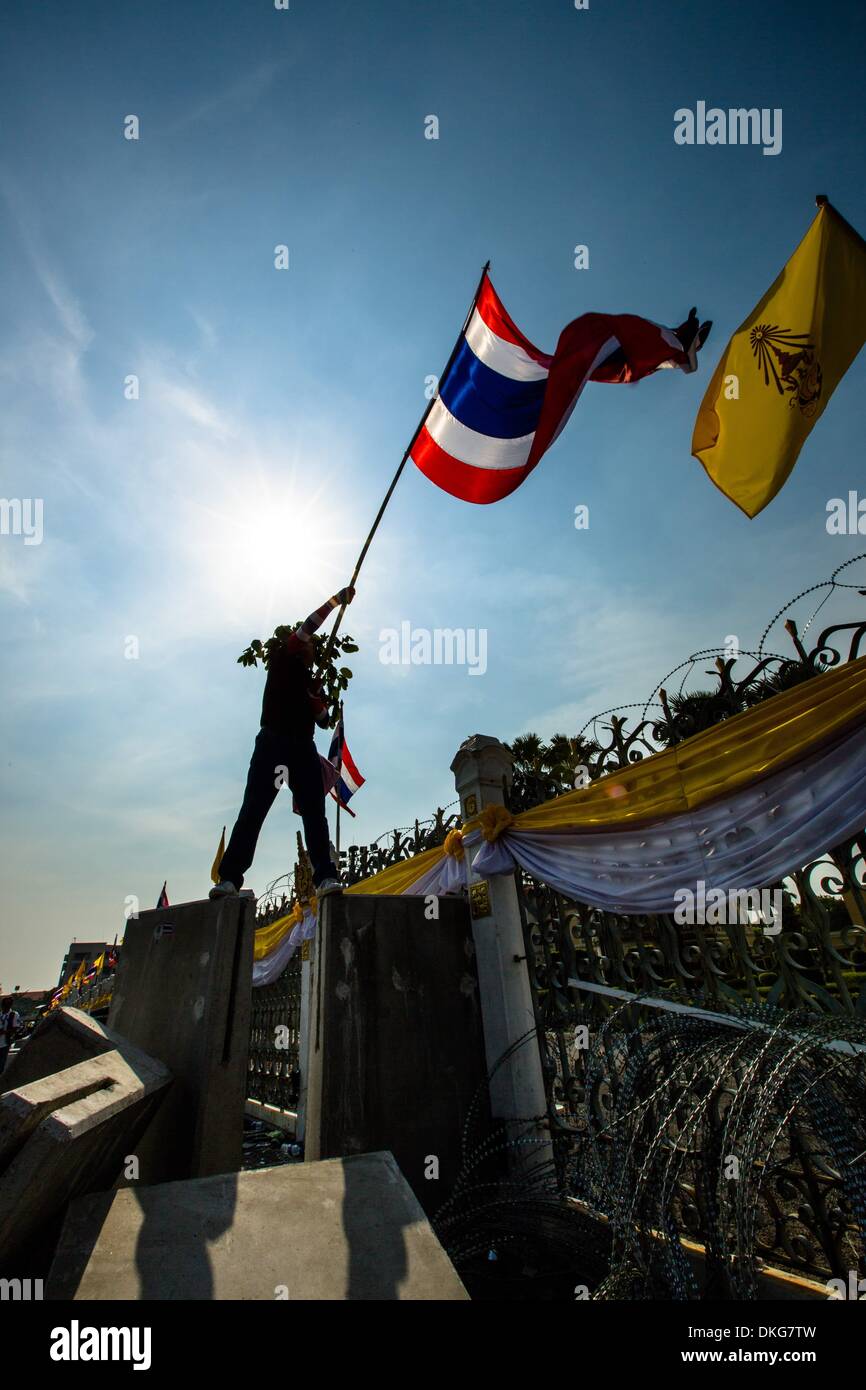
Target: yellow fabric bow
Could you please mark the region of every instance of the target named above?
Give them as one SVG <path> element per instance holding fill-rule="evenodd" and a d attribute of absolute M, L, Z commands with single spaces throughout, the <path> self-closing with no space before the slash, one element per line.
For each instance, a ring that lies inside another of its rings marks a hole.
<path fill-rule="evenodd" d="M 501 835 L 513 825 L 515 820 L 514 816 L 501 804 L 494 804 L 486 807 L 481 811 L 480 822 L 483 835 L 487 843 L 495 843 Z"/>
<path fill-rule="evenodd" d="M 299 904 L 295 903 L 287 914 L 273 922 L 256 929 L 254 935 L 254 960 L 259 961 L 267 958 L 277 947 L 283 939 L 303 918 L 303 909 Z"/>
<path fill-rule="evenodd" d="M 444 848 L 445 852 L 459 862 L 463 860 L 465 855 L 465 851 L 463 843 L 463 830 L 459 827 L 455 827 L 447 833 L 444 843 Z"/>

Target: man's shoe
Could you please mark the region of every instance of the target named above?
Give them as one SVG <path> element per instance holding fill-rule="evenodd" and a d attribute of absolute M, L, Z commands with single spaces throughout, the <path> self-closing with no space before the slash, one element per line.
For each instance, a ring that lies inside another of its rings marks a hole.
<path fill-rule="evenodd" d="M 327 878 L 315 887 L 316 896 L 319 900 L 329 895 L 343 892 L 343 885 L 338 879 L 332 878 Z"/>
<path fill-rule="evenodd" d="M 217 899 L 224 896 L 237 895 L 238 891 L 237 887 L 230 881 L 226 880 L 222 880 L 212 887 L 209 893 L 209 899 Z"/>

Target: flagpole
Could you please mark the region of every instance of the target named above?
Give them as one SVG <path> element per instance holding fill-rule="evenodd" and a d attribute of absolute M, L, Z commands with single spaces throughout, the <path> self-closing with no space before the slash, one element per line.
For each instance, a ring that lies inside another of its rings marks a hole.
<path fill-rule="evenodd" d="M 372 526 L 366 538 L 353 571 L 349 587 L 354 587 L 364 560 L 376 532 L 417 439 L 438 397 L 438 386 L 437 391 L 430 400 L 420 423 L 413 434 L 377 513 Z M 465 331 L 471 318 L 486 275 L 490 267 L 489 259 L 484 265 L 463 325 L 446 364 L 438 379 L 440 383 L 447 374 L 459 351 Z M 329 662 L 337 632 L 339 628 L 347 605 L 344 603 L 340 608 L 329 638 L 328 644 L 322 663 L 322 668 L 326 667 Z"/>
<path fill-rule="evenodd" d="M 341 800 L 338 783 L 336 801 L 337 802 L 336 821 L 336 840 L 335 844 L 336 852 L 336 865 L 338 879 L 340 875 L 340 822 Z M 340 766 L 338 769 L 338 778 L 341 773 L 342 765 L 342 742 L 339 750 Z M 343 702 L 340 700 L 339 711 L 339 719 L 342 726 L 343 714 Z"/>

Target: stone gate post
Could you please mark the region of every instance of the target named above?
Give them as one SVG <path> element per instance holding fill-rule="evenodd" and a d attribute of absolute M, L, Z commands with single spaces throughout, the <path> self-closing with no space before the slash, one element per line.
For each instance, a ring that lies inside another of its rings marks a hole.
<path fill-rule="evenodd" d="M 480 881 L 469 875 L 477 886 L 471 906 L 487 1064 L 491 1071 L 508 1048 L 535 1026 L 535 1021 L 515 879 L 510 874 Z M 539 1049 L 535 1037 L 528 1039 L 492 1077 L 490 1094 L 492 1117 L 511 1122 L 541 1117 L 535 1127 L 540 1142 L 547 1142 L 546 1101 Z M 502 804 L 504 782 L 510 786 L 512 757 L 508 749 L 496 738 L 475 734 L 464 741 L 451 764 L 464 822 L 490 804 Z M 526 1156 L 538 1161 L 539 1151 Z M 477 848 L 466 852 L 474 858 Z"/>
<path fill-rule="evenodd" d="M 310 1023 L 312 1011 L 312 989 L 313 969 L 312 964 L 316 941 L 312 939 L 303 943 L 302 948 L 301 981 L 301 996 L 299 1026 L 299 1065 L 300 1079 L 295 1136 L 298 1143 L 304 1142 L 306 1126 L 307 1096 L 310 1061 Z"/>

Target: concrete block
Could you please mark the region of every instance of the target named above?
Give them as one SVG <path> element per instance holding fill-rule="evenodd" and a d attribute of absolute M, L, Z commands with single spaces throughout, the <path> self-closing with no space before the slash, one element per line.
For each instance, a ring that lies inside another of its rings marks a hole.
<path fill-rule="evenodd" d="M 109 1030 L 81 1010 L 69 1007 L 61 1007 L 54 1010 L 41 1021 L 27 1041 L 9 1061 L 0 1079 L 0 1088 L 3 1092 L 15 1089 L 122 1046 L 120 1040 Z"/>
<path fill-rule="evenodd" d="M 241 1166 L 243 1117 L 246 1094 L 253 963 L 254 901 L 236 897 L 194 902 L 143 913 L 127 923 L 108 1022 L 109 1027 L 167 1066 L 175 1081 L 140 1147 L 142 1182 L 152 1183 L 238 1170 Z"/>
<path fill-rule="evenodd" d="M 390 1153 L 378 1153 L 318 1163 L 284 1166 L 116 1192 L 78 1201 L 70 1207 L 46 1287 L 49 1299 L 103 1300 L 467 1300 L 465 1289 Z"/>
<path fill-rule="evenodd" d="M 6 1166 L 0 1177 L 0 1268 L 8 1268 L 12 1259 L 23 1251 L 72 1197 L 110 1186 L 119 1175 L 125 1158 L 136 1151 L 134 1147 L 171 1078 L 166 1068 L 154 1061 L 139 1058 L 135 1066 L 117 1051 L 111 1051 L 0 1096 L 0 1154 Z"/>
<path fill-rule="evenodd" d="M 461 1161 L 461 1139 L 470 1107 L 481 1124 L 487 1119 L 486 1063 L 472 930 L 467 903 L 457 899 L 440 898 L 438 920 L 427 920 L 423 898 L 350 895 L 327 897 L 323 905 L 313 987 L 304 1156 L 312 1160 L 388 1149 L 423 1206 L 431 1216 L 451 1192 Z"/>

